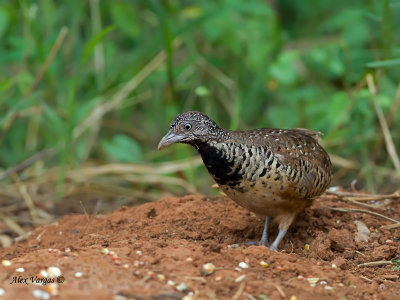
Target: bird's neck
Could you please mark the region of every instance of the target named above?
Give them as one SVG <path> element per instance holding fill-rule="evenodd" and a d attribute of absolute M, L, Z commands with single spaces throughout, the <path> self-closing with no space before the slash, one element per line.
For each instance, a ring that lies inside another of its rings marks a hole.
<path fill-rule="evenodd" d="M 230 171 L 231 171 L 235 162 L 233 158 L 230 154 L 228 146 L 221 142 L 217 140 L 209 140 L 197 143 L 195 146 L 201 155 L 203 161 L 209 172 L 217 183 L 221 185 L 228 185 L 233 186 L 238 184 L 242 176 L 236 173 L 230 175 Z"/>

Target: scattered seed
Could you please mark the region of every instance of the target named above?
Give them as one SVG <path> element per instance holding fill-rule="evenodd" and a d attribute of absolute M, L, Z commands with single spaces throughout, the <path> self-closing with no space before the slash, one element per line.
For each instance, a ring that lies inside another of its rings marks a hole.
<path fill-rule="evenodd" d="M 2 260 L 2 265 L 6 267 L 11 266 L 12 262 L 8 260 Z"/>
<path fill-rule="evenodd" d="M 333 263 L 332 265 L 332 269 L 337 269 L 337 265 Z"/>
<path fill-rule="evenodd" d="M 189 257 L 187 258 L 186 259 L 187 262 L 192 262 L 193 260 L 193 258 Z"/>
<path fill-rule="evenodd" d="M 246 275 L 242 275 L 238 277 L 235 279 L 236 284 L 237 283 L 243 281 L 246 277 Z"/>
<path fill-rule="evenodd" d="M 323 287 L 325 288 L 323 289 L 328 290 L 333 290 L 333 287 L 327 285 Z"/>
<path fill-rule="evenodd" d="M 114 255 L 111 255 L 112 260 L 116 260 L 119 259 L 118 255 L 116 254 L 112 254 Z"/>
<path fill-rule="evenodd" d="M 142 251 L 141 250 L 137 250 L 136 253 L 137 255 L 142 256 Z"/>
<path fill-rule="evenodd" d="M 155 275 L 156 274 L 152 271 L 148 271 L 147 274 L 149 277 L 153 278 Z"/>
<path fill-rule="evenodd" d="M 238 248 L 239 246 L 239 244 L 231 244 L 233 245 L 228 245 L 228 248 Z"/>
<path fill-rule="evenodd" d="M 386 288 L 385 284 L 381 283 L 379 286 L 379 289 L 384 290 Z"/>
<path fill-rule="evenodd" d="M 203 275 L 201 276 L 208 275 L 212 274 L 215 270 L 215 265 L 211 263 L 207 263 L 202 266 L 201 275 Z"/>
<path fill-rule="evenodd" d="M 310 245 L 309 244 L 305 244 L 304 249 L 304 250 L 308 252 L 309 250 L 310 252 Z"/>
<path fill-rule="evenodd" d="M 122 267 L 126 269 L 130 268 L 129 267 L 129 264 L 124 264 Z"/>
<path fill-rule="evenodd" d="M 71 249 L 70 248 L 65 248 L 65 251 L 63 251 L 67 253 L 71 252 Z"/>
<path fill-rule="evenodd" d="M 242 270 L 241 268 L 237 267 L 235 267 L 235 270 L 239 272 L 243 271 Z"/>
<path fill-rule="evenodd" d="M 5 294 L 5 290 L 2 288 L 0 288 L 0 296 L 6 295 Z"/>
<path fill-rule="evenodd" d="M 262 262 L 261 260 L 260 265 L 264 267 L 269 267 L 269 264 L 267 262 L 263 261 Z"/>
<path fill-rule="evenodd" d="M 327 281 L 320 281 L 320 285 L 326 285 L 327 283 Z"/>
<path fill-rule="evenodd" d="M 50 298 L 50 294 L 48 292 L 38 289 L 34 289 L 32 292 L 33 297 L 37 298 L 38 299 L 45 300 L 49 300 Z"/>
<path fill-rule="evenodd" d="M 292 296 L 291 295 L 290 300 L 298 300 L 297 296 Z"/>
<path fill-rule="evenodd" d="M 77 272 L 73 275 L 77 278 L 81 278 L 83 275 L 83 273 L 81 272 Z"/>
<path fill-rule="evenodd" d="M 47 270 L 48 276 L 49 278 L 53 278 L 61 276 L 61 270 L 57 267 L 49 267 Z"/>
<path fill-rule="evenodd" d="M 120 265 L 121 263 L 122 262 L 118 259 L 114 259 L 113 261 L 115 265 Z"/>
<path fill-rule="evenodd" d="M 182 292 L 188 289 L 187 285 L 183 282 L 181 283 L 180 284 L 176 286 L 176 289 L 181 292 Z"/>
<path fill-rule="evenodd" d="M 319 280 L 319 278 L 307 278 L 307 281 L 311 284 L 316 284 Z"/>
<path fill-rule="evenodd" d="M 297 278 L 299 279 L 303 279 L 305 278 L 301 275 L 298 275 Z"/>
<path fill-rule="evenodd" d="M 136 260 L 135 260 L 133 264 L 135 268 L 136 267 L 139 267 L 140 265 L 140 261 Z"/>
<path fill-rule="evenodd" d="M 393 244 L 393 240 L 388 239 L 388 240 L 385 241 L 385 243 L 389 245 Z"/>
<path fill-rule="evenodd" d="M 192 292 L 190 293 L 189 294 L 184 296 L 182 299 L 183 300 L 194 300 L 195 299 Z"/>
<path fill-rule="evenodd" d="M 223 277 L 220 275 L 219 275 L 215 277 L 215 281 L 219 281 L 222 280 Z"/>
<path fill-rule="evenodd" d="M 285 269 L 283 267 L 279 266 L 276 268 L 278 271 L 282 271 Z"/>
<path fill-rule="evenodd" d="M 162 274 L 157 274 L 157 279 L 163 281 L 165 280 L 165 276 Z"/>
<path fill-rule="evenodd" d="M 110 252 L 108 248 L 102 248 L 101 251 L 101 253 L 108 255 Z"/>
<path fill-rule="evenodd" d="M 171 286 L 175 286 L 175 282 L 171 280 L 169 280 L 168 279 L 167 284 Z"/>
<path fill-rule="evenodd" d="M 48 274 L 46 270 L 42 270 L 39 272 L 39 276 L 43 278 L 47 278 L 48 276 Z"/>
<path fill-rule="evenodd" d="M 19 268 L 18 269 L 17 267 L 16 272 L 22 273 L 26 270 L 22 267 Z"/>
<path fill-rule="evenodd" d="M 239 265 L 240 268 L 245 269 L 249 268 L 249 265 L 248 264 L 244 262 L 240 262 Z"/>
<path fill-rule="evenodd" d="M 46 289 L 51 295 L 56 296 L 58 295 L 58 284 L 56 283 L 51 283 L 46 286 Z"/>

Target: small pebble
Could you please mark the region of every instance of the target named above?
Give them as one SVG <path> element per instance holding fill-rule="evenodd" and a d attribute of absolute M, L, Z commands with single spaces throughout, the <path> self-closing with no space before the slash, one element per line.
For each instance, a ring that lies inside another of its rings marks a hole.
<path fill-rule="evenodd" d="M 391 245 L 393 244 L 393 240 L 388 239 L 388 240 L 385 241 L 386 244 Z"/>
<path fill-rule="evenodd" d="M 240 262 L 239 265 L 240 268 L 245 269 L 249 268 L 248 264 L 244 262 Z"/>
<path fill-rule="evenodd" d="M 16 272 L 22 273 L 26 270 L 22 267 L 19 268 L 18 269 L 17 267 Z"/>
<path fill-rule="evenodd" d="M 108 255 L 110 252 L 108 248 L 102 248 L 101 251 L 101 253 Z"/>
<path fill-rule="evenodd" d="M 81 272 L 77 272 L 73 275 L 77 278 L 81 278 L 83 275 L 83 273 Z"/>
<path fill-rule="evenodd" d="M 331 269 L 337 269 L 337 265 L 333 263 L 331 267 L 333 268 Z"/>
<path fill-rule="evenodd" d="M 188 289 L 187 285 L 183 282 L 181 283 L 180 284 L 176 286 L 176 289 L 180 292 L 182 292 Z"/>
<path fill-rule="evenodd" d="M 237 283 L 243 281 L 246 277 L 246 275 L 242 275 L 238 277 L 235 279 L 236 284 Z"/>
<path fill-rule="evenodd" d="M 118 259 L 113 259 L 114 264 L 116 265 L 120 265 L 121 263 L 122 262 Z"/>
<path fill-rule="evenodd" d="M 239 246 L 239 244 L 231 244 L 233 245 L 228 245 L 228 248 L 238 248 Z"/>
<path fill-rule="evenodd" d="M 61 270 L 57 267 L 49 267 L 47 270 L 47 271 L 49 278 L 53 278 L 61 276 Z"/>
<path fill-rule="evenodd" d="M 113 251 L 109 251 L 109 253 L 107 254 L 112 255 L 110 256 L 117 254 Z"/>
<path fill-rule="evenodd" d="M 320 285 L 326 285 L 328 283 L 325 281 L 320 281 Z"/>
<path fill-rule="evenodd" d="M 223 277 L 220 275 L 219 275 L 215 277 L 215 281 L 219 281 L 222 280 Z"/>
<path fill-rule="evenodd" d="M 235 267 L 235 271 L 241 272 L 243 270 L 241 268 L 237 267 Z"/>
<path fill-rule="evenodd" d="M 173 286 L 175 285 L 175 282 L 171 280 L 168 280 L 167 283 L 168 285 Z"/>
<path fill-rule="evenodd" d="M 201 275 L 208 275 L 212 274 L 215 270 L 215 265 L 211 263 L 207 263 L 202 266 Z"/>
<path fill-rule="evenodd" d="M 305 278 L 301 275 L 298 275 L 297 278 L 299 279 L 303 279 Z"/>
<path fill-rule="evenodd" d="M 189 257 L 187 258 L 186 259 L 187 262 L 192 262 L 193 260 L 193 258 Z"/>
<path fill-rule="evenodd" d="M 261 260 L 260 265 L 264 267 L 269 267 L 269 264 L 267 262 L 263 261 L 262 262 Z"/>
<path fill-rule="evenodd" d="M 310 252 L 310 245 L 309 244 L 305 244 L 304 249 L 304 250 L 308 252 L 309 250 Z"/>
<path fill-rule="evenodd" d="M 328 290 L 333 290 L 333 287 L 327 285 L 323 287 L 325 288 L 323 289 Z"/>
<path fill-rule="evenodd" d="M 141 250 L 137 250 L 136 253 L 137 255 L 142 256 L 142 251 Z"/>
<path fill-rule="evenodd" d="M 0 296 L 6 295 L 5 294 L 5 290 L 2 288 L 0 288 Z"/>
<path fill-rule="evenodd" d="M 381 283 L 379 286 L 379 289 L 384 290 L 386 288 L 385 284 Z"/>
<path fill-rule="evenodd" d="M 126 269 L 130 268 L 129 267 L 129 264 L 124 264 L 122 267 Z"/>
<path fill-rule="evenodd" d="M 65 248 L 65 252 L 67 253 L 71 252 L 71 249 L 69 248 Z"/>
<path fill-rule="evenodd" d="M 38 289 L 34 289 L 32 292 L 33 297 L 37 298 L 38 299 L 45 300 L 49 300 L 50 298 L 50 294 L 48 292 Z"/>
<path fill-rule="evenodd" d="M 278 271 L 282 271 L 285 269 L 283 267 L 279 266 L 276 268 Z"/>
<path fill-rule="evenodd" d="M 12 262 L 8 260 L 2 260 L 2 265 L 6 267 L 11 266 Z"/>

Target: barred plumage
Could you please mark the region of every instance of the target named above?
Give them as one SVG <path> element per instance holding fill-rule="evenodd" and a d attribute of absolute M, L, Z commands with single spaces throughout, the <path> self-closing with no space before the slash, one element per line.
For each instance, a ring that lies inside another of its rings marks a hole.
<path fill-rule="evenodd" d="M 198 150 L 209 172 L 221 188 L 229 197 L 240 205 L 256 213 L 267 216 L 263 236 L 260 243 L 268 246 L 267 235 L 268 217 L 272 217 L 279 225 L 280 232 L 271 247 L 275 250 L 297 214 L 310 204 L 315 197 L 323 193 L 330 183 L 332 175 L 332 166 L 328 154 L 317 142 L 322 133 L 306 129 L 258 129 L 243 131 L 232 131 L 222 129 L 204 113 L 192 111 L 178 115 L 171 124 L 170 130 L 157 147 L 161 149 L 175 142 L 190 144 Z"/>

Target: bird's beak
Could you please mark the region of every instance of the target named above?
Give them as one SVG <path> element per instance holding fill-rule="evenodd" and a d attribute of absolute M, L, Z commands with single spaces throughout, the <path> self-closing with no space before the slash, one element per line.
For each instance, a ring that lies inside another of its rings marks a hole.
<path fill-rule="evenodd" d="M 158 150 L 160 150 L 166 147 L 171 144 L 183 141 L 186 138 L 183 136 L 168 132 L 161 140 L 158 145 Z"/>

